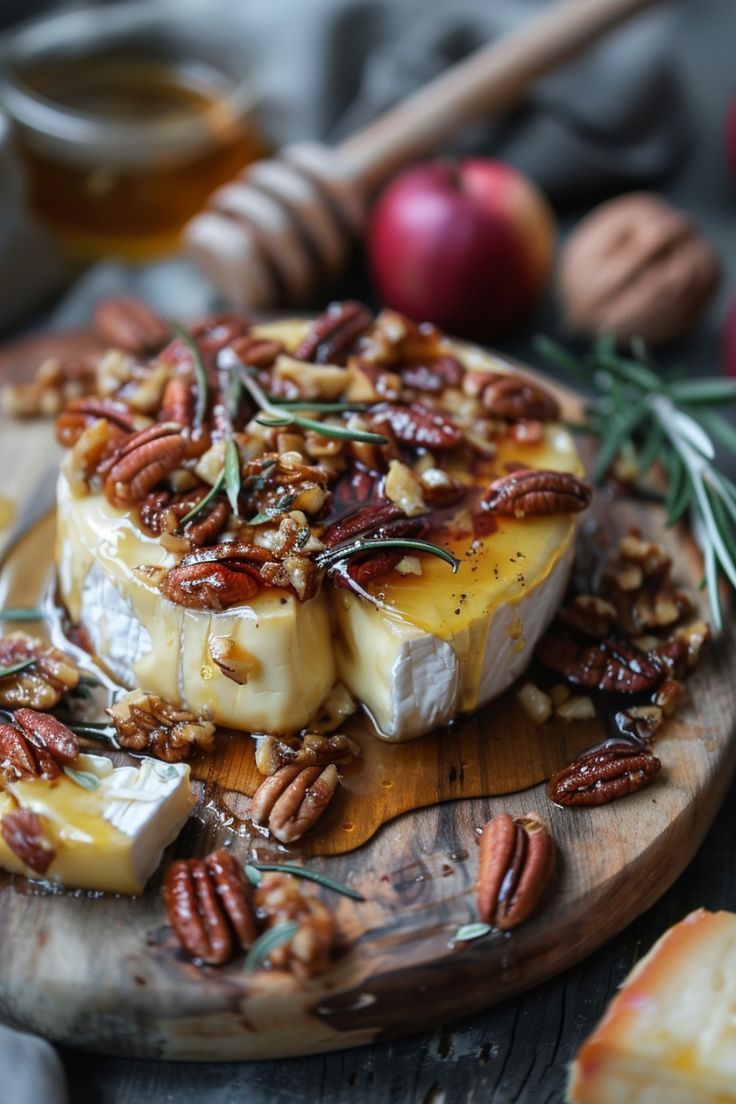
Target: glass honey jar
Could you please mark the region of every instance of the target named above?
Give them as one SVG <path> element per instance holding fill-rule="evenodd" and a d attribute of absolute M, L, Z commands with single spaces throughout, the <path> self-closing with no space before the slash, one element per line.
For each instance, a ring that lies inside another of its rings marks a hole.
<path fill-rule="evenodd" d="M 184 19 L 175 5 L 148 7 L 140 3 L 124 3 L 92 9 L 70 11 L 33 22 L 7 36 L 0 47 L 0 102 L 13 123 L 13 140 L 24 172 L 26 201 L 31 213 L 54 230 L 73 257 L 109 255 L 138 261 L 176 249 L 184 224 L 203 207 L 211 192 L 269 149 L 256 123 L 254 94 L 248 79 L 248 59 L 239 43 L 206 23 Z"/>

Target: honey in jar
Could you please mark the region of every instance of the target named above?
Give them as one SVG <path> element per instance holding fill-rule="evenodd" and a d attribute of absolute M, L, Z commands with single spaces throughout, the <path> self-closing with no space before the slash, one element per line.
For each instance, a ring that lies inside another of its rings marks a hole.
<path fill-rule="evenodd" d="M 111 254 L 131 259 L 143 259 L 175 249 L 185 223 L 203 207 L 210 193 L 267 150 L 237 81 L 211 60 L 184 53 L 179 42 L 175 48 L 151 32 L 144 45 L 110 45 L 82 52 L 63 45 L 16 65 L 7 106 L 16 123 L 15 142 L 24 168 L 27 205 L 33 213 L 56 231 L 72 254 L 81 257 Z"/>

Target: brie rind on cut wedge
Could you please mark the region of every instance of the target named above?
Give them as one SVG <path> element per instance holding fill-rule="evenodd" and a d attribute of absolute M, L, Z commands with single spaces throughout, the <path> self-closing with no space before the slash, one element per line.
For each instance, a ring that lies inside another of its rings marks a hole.
<path fill-rule="evenodd" d="M 431 535 L 460 559 L 457 575 L 435 556 L 421 555 L 421 575 L 394 571 L 359 594 L 337 587 L 328 578 L 318 594 L 303 603 L 286 591 L 262 589 L 248 604 L 220 612 L 183 608 L 162 597 L 155 579 L 155 570 L 175 567 L 178 557 L 144 532 L 129 513 L 113 508 L 102 493 L 74 494 L 63 469 L 58 488 L 57 559 L 61 597 L 73 621 L 85 627 L 97 656 L 116 679 L 128 688 L 140 687 L 228 727 L 254 732 L 295 732 L 310 723 L 338 678 L 366 708 L 383 738 L 396 741 L 418 737 L 461 712 L 473 711 L 504 691 L 527 666 L 534 647 L 561 602 L 572 565 L 577 518 L 576 514 L 493 518 L 494 532 L 473 539 L 468 516 L 464 536 Z M 582 473 L 582 465 L 569 432 L 559 423 L 547 423 L 541 443 L 524 443 L 507 434 L 496 438 L 493 468 L 496 476 L 523 466 Z M 471 371 L 514 374 L 512 365 L 474 347 L 447 342 L 448 349 Z M 291 321 L 252 328 L 255 335 L 279 340 L 293 350 L 308 330 L 308 323 Z M 450 474 L 472 488 L 480 478 L 460 467 Z"/>
<path fill-rule="evenodd" d="M 734 1104 L 736 1100 L 736 915 L 725 911 L 710 913 L 701 908 L 667 931 L 629 975 L 597 1028 L 582 1046 L 570 1071 L 567 1104 Z"/>
<path fill-rule="evenodd" d="M 103 756 L 80 754 L 73 769 L 81 773 L 86 786 L 64 774 L 52 780 L 34 778 L 9 781 L 0 796 L 0 817 L 17 809 L 32 811 L 41 818 L 44 837 L 57 853 L 43 878 L 69 887 L 138 895 L 160 862 L 164 849 L 178 836 L 196 800 L 191 790 L 189 766 L 145 758 L 136 766 L 115 767 Z M 25 865 L 0 837 L 0 867 L 38 880 L 39 874 Z"/>

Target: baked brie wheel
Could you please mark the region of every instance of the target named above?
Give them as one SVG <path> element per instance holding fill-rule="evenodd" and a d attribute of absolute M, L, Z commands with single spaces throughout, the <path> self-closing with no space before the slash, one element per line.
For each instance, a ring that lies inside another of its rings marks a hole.
<path fill-rule="evenodd" d="M 590 500 L 578 455 L 553 397 L 502 359 L 388 311 L 374 317 L 359 304 L 341 302 L 313 320 L 254 325 L 230 316 L 210 319 L 179 335 L 145 365 L 115 349 L 102 358 L 98 370 L 98 397 L 72 402 L 57 420 L 57 437 L 70 448 L 59 478 L 57 558 L 60 596 L 73 623 L 85 630 L 95 655 L 121 684 L 145 689 L 228 727 L 254 732 L 295 733 L 314 720 L 335 684 L 341 681 L 370 714 L 379 735 L 392 741 L 416 737 L 500 694 L 521 672 L 564 595 L 574 551 L 577 514 Z"/>

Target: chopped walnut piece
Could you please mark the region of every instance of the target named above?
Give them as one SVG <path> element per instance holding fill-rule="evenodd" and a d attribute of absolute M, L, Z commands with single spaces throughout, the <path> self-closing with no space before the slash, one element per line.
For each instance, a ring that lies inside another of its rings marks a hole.
<path fill-rule="evenodd" d="M 560 619 L 566 624 L 593 638 L 602 639 L 608 635 L 616 619 L 616 609 L 610 602 L 595 595 L 577 595 L 568 606 L 560 611 Z"/>
<path fill-rule="evenodd" d="M 396 460 L 391 460 L 389 464 L 389 470 L 386 477 L 384 493 L 387 498 L 401 509 L 404 514 L 409 517 L 416 517 L 428 512 L 428 508 L 424 500 L 422 484 L 414 472 L 408 465 Z"/>
<path fill-rule="evenodd" d="M 64 361 L 52 356 L 42 361 L 31 381 L 7 384 L 2 390 L 2 411 L 14 418 L 52 417 L 58 414 L 68 401 L 93 393 L 95 389 L 95 368 L 85 361 Z"/>
<path fill-rule="evenodd" d="M 296 877 L 278 872 L 264 873 L 254 893 L 254 902 L 257 916 L 267 929 L 289 922 L 297 922 L 298 929 L 290 940 L 270 950 L 267 961 L 273 969 L 287 970 L 300 978 L 313 976 L 322 972 L 329 966 L 334 937 L 334 924 L 329 910 L 316 896 L 303 893 Z"/>
<path fill-rule="evenodd" d="M 331 764 L 345 764 L 360 755 L 360 747 L 343 733 L 330 735 L 310 732 L 301 737 L 294 737 L 267 735 L 259 739 L 256 751 L 256 765 L 260 773 L 269 776 L 274 774 L 284 766 L 290 764 L 304 766 L 325 766 Z"/>
<path fill-rule="evenodd" d="M 687 594 L 673 586 L 670 577 L 672 562 L 666 551 L 654 542 L 643 540 L 637 532 L 632 532 L 621 539 L 616 552 L 604 566 L 602 577 L 602 593 L 615 608 L 617 626 L 630 636 L 639 635 L 651 630 L 657 631 L 675 624 L 693 611 L 692 602 Z"/>
<path fill-rule="evenodd" d="M 595 718 L 595 707 L 591 699 L 586 696 L 572 696 L 556 707 L 556 715 L 566 721 L 587 720 L 591 720 Z"/>
<path fill-rule="evenodd" d="M 542 724 L 548 720 L 552 713 L 552 699 L 532 682 L 526 682 L 519 690 L 517 694 L 517 700 L 524 710 L 535 724 Z"/>
<path fill-rule="evenodd" d="M 80 672 L 73 660 L 60 651 L 22 632 L 16 632 L 0 638 L 0 669 L 5 669 L 32 660 L 32 665 L 0 679 L 0 705 L 13 709 L 24 707 L 39 710 L 49 710 L 56 705 L 64 694 L 74 689 L 79 682 Z"/>
<path fill-rule="evenodd" d="M 702 648 L 710 636 L 709 626 L 704 621 L 696 621 L 677 630 L 657 648 L 654 654 L 674 679 L 683 679 L 697 665 Z"/>
<path fill-rule="evenodd" d="M 322 733 L 327 732 L 332 732 L 341 726 L 345 720 L 355 712 L 357 707 L 355 700 L 342 682 L 337 682 L 333 686 L 327 697 L 321 705 L 317 716 L 312 720 L 311 725 L 314 730 Z"/>
<path fill-rule="evenodd" d="M 128 750 L 145 753 L 167 762 L 177 762 L 188 758 L 194 751 L 199 750 L 209 753 L 214 749 L 215 726 L 211 723 L 169 703 L 156 695 L 138 689 L 123 696 L 108 711 L 116 730 L 118 742 Z"/>

